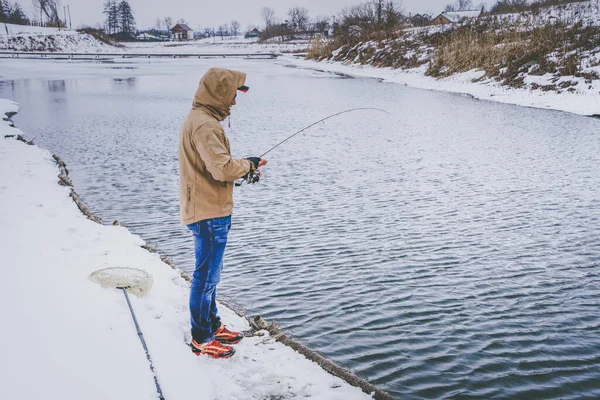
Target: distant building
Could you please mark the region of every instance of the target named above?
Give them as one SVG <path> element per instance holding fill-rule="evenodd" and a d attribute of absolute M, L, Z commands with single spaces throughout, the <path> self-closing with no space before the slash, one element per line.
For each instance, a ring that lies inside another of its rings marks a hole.
<path fill-rule="evenodd" d="M 256 28 L 254 28 L 245 35 L 246 38 L 256 38 L 260 37 L 261 31 Z"/>
<path fill-rule="evenodd" d="M 414 15 L 409 18 L 411 25 L 416 26 L 423 26 L 429 24 L 431 18 L 429 15 L 425 14 L 416 14 Z"/>
<path fill-rule="evenodd" d="M 176 24 L 171 30 L 172 38 L 175 40 L 193 40 L 194 38 L 194 31 L 188 25 L 181 23 L 180 24 Z"/>
<path fill-rule="evenodd" d="M 443 12 L 431 21 L 431 25 L 435 25 L 454 24 L 462 21 L 468 19 L 474 19 L 478 18 L 481 14 L 481 10 L 466 10 L 464 11 L 445 11 Z"/>

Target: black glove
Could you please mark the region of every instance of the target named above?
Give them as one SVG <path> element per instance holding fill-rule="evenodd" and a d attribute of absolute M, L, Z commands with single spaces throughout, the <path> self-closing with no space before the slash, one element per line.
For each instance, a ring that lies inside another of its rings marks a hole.
<path fill-rule="evenodd" d="M 247 157 L 246 159 L 250 161 L 251 165 L 250 171 L 248 172 L 252 172 L 258 169 L 259 164 L 261 160 L 261 158 L 259 157 Z"/>

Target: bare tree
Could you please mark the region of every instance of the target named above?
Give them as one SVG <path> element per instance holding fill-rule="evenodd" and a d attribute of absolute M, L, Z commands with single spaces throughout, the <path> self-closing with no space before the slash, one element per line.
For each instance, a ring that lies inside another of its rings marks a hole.
<path fill-rule="evenodd" d="M 261 10 L 261 16 L 265 22 L 265 25 L 267 32 L 269 29 L 273 24 L 275 16 L 275 12 L 272 8 L 268 7 L 263 7 Z"/>
<path fill-rule="evenodd" d="M 237 20 L 232 20 L 230 23 L 233 36 L 237 36 L 239 32 L 240 24 Z"/>
<path fill-rule="evenodd" d="M 48 22 L 52 25 L 60 23 L 60 19 L 58 14 L 58 10 L 60 5 L 59 0 L 33 0 L 33 6 L 36 11 L 40 13 L 40 23 L 44 22 L 43 21 L 43 16 L 45 15 Z"/>
<path fill-rule="evenodd" d="M 316 16 L 313 20 L 315 28 L 315 32 L 322 33 L 328 29 L 329 25 L 329 17 L 322 15 L 318 15 L 320 16 Z"/>
<path fill-rule="evenodd" d="M 457 6 L 451 2 L 444 7 L 444 11 L 449 12 L 457 11 Z"/>
<path fill-rule="evenodd" d="M 165 17 L 163 20 L 164 26 L 166 31 L 170 31 L 173 26 L 172 18 L 170 17 Z"/>
<path fill-rule="evenodd" d="M 458 10 L 461 11 L 468 10 L 472 10 L 473 8 L 473 4 L 472 0 L 458 0 Z"/>
<path fill-rule="evenodd" d="M 177 24 L 187 24 L 186 20 L 183 18 L 181 18 L 177 20 Z"/>
<path fill-rule="evenodd" d="M 43 23 L 43 15 L 45 12 L 47 8 L 47 1 L 49 0 L 32 0 L 33 7 L 36 12 L 39 12 L 40 18 L 40 24 Z"/>
<path fill-rule="evenodd" d="M 305 31 L 309 20 L 308 9 L 301 7 L 292 7 L 288 12 L 293 28 L 298 31 Z"/>
<path fill-rule="evenodd" d="M 160 17 L 156 17 L 154 27 L 155 30 L 160 31 L 162 28 L 162 21 Z"/>

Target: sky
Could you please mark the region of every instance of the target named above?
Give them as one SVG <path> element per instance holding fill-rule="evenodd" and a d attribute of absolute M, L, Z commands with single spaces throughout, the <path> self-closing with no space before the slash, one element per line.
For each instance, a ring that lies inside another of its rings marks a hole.
<path fill-rule="evenodd" d="M 172 17 L 174 22 L 181 18 L 185 19 L 193 30 L 197 30 L 209 27 L 217 27 L 233 20 L 240 21 L 242 31 L 249 27 L 263 24 L 260 12 L 263 7 L 268 6 L 275 10 L 276 17 L 282 20 L 287 19 L 287 11 L 293 7 L 303 7 L 307 9 L 311 17 L 322 15 L 332 16 L 339 13 L 343 8 L 361 3 L 361 0 L 279 0 L 275 1 L 241 0 L 228 0 L 227 2 L 190 0 L 167 1 L 129 0 L 134 12 L 138 29 L 146 29 L 154 26 L 156 18 Z M 104 18 L 102 12 L 104 0 L 61 0 L 60 10 L 64 10 L 62 6 L 69 5 L 71 15 L 72 27 L 77 28 L 83 25 L 94 27 L 103 22 Z M 446 4 L 451 3 L 457 0 L 402 0 L 402 7 L 406 13 L 426 13 L 437 14 L 441 12 Z M 33 9 L 29 0 L 17 0 L 29 16 L 33 16 Z M 483 0 L 483 4 L 491 5 L 495 0 Z M 474 0 L 473 4 L 480 4 L 482 0 Z"/>

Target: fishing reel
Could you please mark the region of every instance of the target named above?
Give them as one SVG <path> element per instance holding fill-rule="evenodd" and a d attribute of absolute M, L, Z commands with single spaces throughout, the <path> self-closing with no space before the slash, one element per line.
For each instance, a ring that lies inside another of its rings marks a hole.
<path fill-rule="evenodd" d="M 241 181 L 235 182 L 235 187 L 240 187 L 245 182 L 248 184 L 253 184 L 259 182 L 261 174 L 259 170 L 258 169 L 254 169 L 240 179 L 242 180 Z"/>

